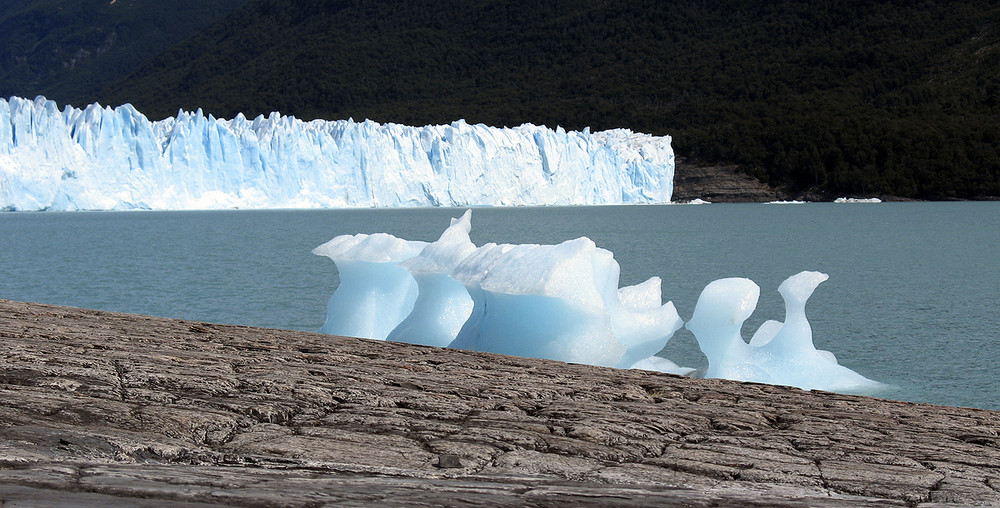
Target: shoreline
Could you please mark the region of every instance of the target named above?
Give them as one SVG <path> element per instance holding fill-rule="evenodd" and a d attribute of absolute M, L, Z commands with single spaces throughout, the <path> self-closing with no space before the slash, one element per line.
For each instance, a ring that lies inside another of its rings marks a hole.
<path fill-rule="evenodd" d="M 0 391 L 0 497 L 12 501 L 183 506 L 199 504 L 307 506 L 338 503 L 390 505 L 449 504 L 638 506 L 656 504 L 744 506 L 919 506 L 923 503 L 1000 504 L 1000 412 L 894 401 L 766 385 L 605 368 L 491 354 L 330 336 L 314 333 L 235 326 L 0 300 Z"/>
<path fill-rule="evenodd" d="M 958 201 L 983 202 L 1000 201 L 1000 196 L 981 196 L 971 199 L 941 197 L 937 199 L 916 199 L 876 193 L 860 195 L 842 195 L 809 191 L 799 192 L 791 192 L 786 189 L 773 187 L 739 171 L 738 166 L 733 164 L 706 164 L 680 157 L 675 160 L 674 187 L 671 201 L 680 203 L 698 199 L 716 203 L 762 203 L 779 201 L 832 202 L 841 197 L 861 199 L 877 198 L 884 202 L 949 202 Z"/>

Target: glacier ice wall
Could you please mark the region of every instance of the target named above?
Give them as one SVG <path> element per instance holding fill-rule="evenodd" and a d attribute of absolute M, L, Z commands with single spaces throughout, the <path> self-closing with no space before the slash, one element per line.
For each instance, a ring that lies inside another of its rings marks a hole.
<path fill-rule="evenodd" d="M 669 202 L 672 193 L 674 158 L 669 136 L 658 137 L 619 129 L 592 133 L 525 125 L 511 128 L 495 128 L 458 121 L 448 125 L 416 127 L 349 120 L 308 122 L 275 113 L 250 120 L 241 115 L 229 120 L 181 111 L 174 117 L 152 122 L 128 104 L 113 108 L 93 104 L 82 109 L 67 106 L 60 111 L 55 102 L 39 97 L 33 100 L 14 97 L 0 101 L 0 210 L 155 209 L 370 207 L 511 205 L 568 205 Z"/>

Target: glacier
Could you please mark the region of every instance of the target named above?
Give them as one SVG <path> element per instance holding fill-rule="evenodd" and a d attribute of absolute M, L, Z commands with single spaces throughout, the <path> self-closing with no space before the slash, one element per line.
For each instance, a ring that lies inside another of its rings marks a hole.
<path fill-rule="evenodd" d="M 385 233 L 337 236 L 312 251 L 333 260 L 342 278 L 330 299 L 326 320 L 320 332 L 342 335 L 515 355 L 610 367 L 643 369 L 697 377 L 721 378 L 845 392 L 874 393 L 886 387 L 838 364 L 833 353 L 815 348 L 805 310 L 807 300 L 828 275 L 806 270 L 785 280 L 778 289 L 786 304 L 785 322 L 765 321 L 748 345 L 741 337 L 741 326 L 756 308 L 760 289 L 753 281 L 743 278 L 719 279 L 708 284 L 698 299 L 692 318 L 685 325 L 671 302 L 661 303 L 661 278 L 654 277 L 633 286 L 618 288 L 620 268 L 612 253 L 584 236 L 553 245 L 488 243 L 478 247 L 470 241 L 471 210 L 452 222 L 436 242 L 407 241 Z M 684 325 L 693 332 L 709 364 L 705 369 L 684 368 L 658 355 L 676 331 Z"/>
<path fill-rule="evenodd" d="M 0 100 L 0 211 L 81 210 L 467 206 L 578 205 L 670 202 L 673 187 L 674 157 L 670 136 L 654 136 L 621 129 L 598 132 L 553 129 L 527 124 L 510 128 L 497 128 L 457 121 L 450 124 L 415 127 L 366 121 L 304 121 L 277 113 L 249 119 L 240 114 L 232 119 L 218 119 L 199 110 L 152 122 L 128 103 L 114 108 L 93 104 L 82 109 L 67 106 L 60 110 L 55 102 L 39 96 L 33 100 L 13 97 Z"/>

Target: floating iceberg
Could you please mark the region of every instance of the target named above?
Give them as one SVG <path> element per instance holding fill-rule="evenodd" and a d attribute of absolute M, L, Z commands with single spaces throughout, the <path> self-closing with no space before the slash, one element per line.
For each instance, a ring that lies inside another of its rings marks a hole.
<path fill-rule="evenodd" d="M 175 117 L 152 122 L 128 104 L 113 109 L 95 104 L 79 109 L 68 106 L 60 111 L 55 102 L 40 97 L 32 101 L 15 97 L 0 101 L 0 210 L 169 209 L 365 207 L 509 205 L 575 205 L 670 202 L 675 162 L 669 136 L 652 136 L 621 129 L 590 133 L 528 125 L 510 128 L 495 128 L 458 121 L 445 125 L 417 127 L 348 120 L 307 122 L 275 113 L 250 120 L 239 114 L 232 121 L 197 112 L 179 111 Z"/>
<path fill-rule="evenodd" d="M 839 197 L 834 200 L 834 203 L 842 204 L 843 203 L 859 204 L 872 203 L 880 203 L 883 201 L 878 198 L 861 198 Z"/>
<path fill-rule="evenodd" d="M 609 251 L 597 248 L 589 239 L 582 238 L 557 245 L 485 245 L 456 268 L 452 275 L 467 287 L 475 304 L 472 314 L 451 346 L 457 348 L 609 366 L 615 366 L 625 352 L 625 346 L 612 334 L 610 317 L 603 300 L 614 262 Z"/>
<path fill-rule="evenodd" d="M 331 298 L 322 332 L 326 333 L 418 343 L 598 365 L 627 367 L 660 351 L 683 322 L 670 302 L 661 305 L 660 279 L 654 278 L 635 286 L 618 288 L 620 269 L 611 252 L 597 247 L 590 239 L 581 238 L 556 245 L 485 245 L 477 249 L 467 237 L 471 227 L 471 210 L 453 222 L 438 241 L 428 244 L 409 242 L 387 235 L 338 236 L 312 252 L 332 258 L 341 274 L 341 283 Z"/>
<path fill-rule="evenodd" d="M 411 313 L 386 336 L 388 340 L 445 347 L 452 343 L 473 311 L 473 301 L 465 287 L 449 275 L 457 265 L 477 249 L 468 236 L 471 229 L 471 209 L 459 219 L 453 219 L 451 225 L 436 242 L 429 244 L 416 256 L 403 261 L 399 265 L 410 273 L 416 282 L 418 292 Z"/>
<path fill-rule="evenodd" d="M 837 391 L 871 391 L 884 386 L 838 364 L 832 353 L 815 349 L 805 310 L 806 301 L 827 275 L 817 272 L 803 272 L 789 278 L 778 288 L 786 304 L 785 322 L 766 321 L 747 345 L 740 334 L 742 324 L 756 309 L 760 288 L 752 281 L 738 277 L 711 282 L 702 293 L 687 327 L 694 333 L 710 364 L 699 372 L 656 356 L 683 323 L 671 302 L 661 303 L 661 281 L 657 276 L 634 286 L 618 288 L 620 268 L 612 253 L 585 237 L 552 245 L 490 243 L 477 248 L 470 240 L 471 211 L 465 212 L 434 243 L 412 242 L 385 235 L 342 235 L 314 249 L 314 253 L 332 258 L 340 271 L 341 283 L 331 298 L 323 333 L 408 342 L 613 367 L 652 370 L 682 375 L 714 377 Z"/>
<path fill-rule="evenodd" d="M 423 242 L 403 240 L 391 235 L 381 233 L 372 235 L 361 234 L 339 236 L 315 248 L 312 253 L 330 258 L 337 266 L 341 283 L 328 302 L 326 320 L 320 331 L 324 333 L 356 337 L 383 339 L 412 311 L 417 297 L 417 284 L 410 272 L 399 266 L 400 262 L 416 256 L 427 244 Z"/>
<path fill-rule="evenodd" d="M 840 364 L 831 352 L 816 349 L 813 343 L 811 327 L 805 315 L 805 303 L 818 285 L 827 279 L 828 275 L 818 272 L 804 271 L 785 280 L 778 289 L 784 300 L 786 315 L 784 323 L 769 321 L 763 323 L 747 345 L 741 335 L 742 324 L 756 309 L 760 289 L 753 281 L 743 278 L 720 279 L 709 284 L 700 295 L 692 318 L 685 326 L 695 334 L 699 346 L 710 362 L 703 377 L 728 379 L 794 386 L 806 389 L 821 389 L 835 391 L 867 391 L 880 388 L 882 384 L 868 379 Z"/>
<path fill-rule="evenodd" d="M 474 302 L 473 312 L 451 347 L 606 366 L 628 367 L 640 360 L 659 352 L 682 323 L 671 302 L 661 306 L 659 278 L 636 286 L 618 289 L 620 269 L 611 252 L 597 247 L 590 239 L 584 237 L 554 245 L 503 245 L 489 244 L 480 248 L 458 265 L 452 275 L 468 289 Z"/>

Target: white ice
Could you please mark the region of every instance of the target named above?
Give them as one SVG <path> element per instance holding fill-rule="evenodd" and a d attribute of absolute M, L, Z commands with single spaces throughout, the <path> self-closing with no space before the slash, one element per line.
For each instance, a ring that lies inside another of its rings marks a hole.
<path fill-rule="evenodd" d="M 368 207 L 507 205 L 572 205 L 670 202 L 673 184 L 674 158 L 669 136 L 653 136 L 620 129 L 600 132 L 555 130 L 529 124 L 511 128 L 495 128 L 458 121 L 449 124 L 417 127 L 348 120 L 307 122 L 276 113 L 247 120 L 242 114 L 228 121 L 198 112 L 179 111 L 176 116 L 152 122 L 128 104 L 114 108 L 93 104 L 82 109 L 67 106 L 60 111 L 55 102 L 38 97 L 35 101 L 14 97 L 0 101 L 0 210 L 167 209 Z"/>
<path fill-rule="evenodd" d="M 611 252 L 597 247 L 591 239 L 581 238 L 556 245 L 486 245 L 477 249 L 470 240 L 471 216 L 471 211 L 454 220 L 438 241 L 426 245 L 385 235 L 340 236 L 313 250 L 334 260 L 341 274 L 341 284 L 330 300 L 326 321 L 321 331 L 328 333 L 494 352 L 598 365 L 628 367 L 659 352 L 682 323 L 672 303 L 661 304 L 660 278 L 654 278 L 638 285 L 618 289 L 620 268 Z"/>
<path fill-rule="evenodd" d="M 454 268 L 476 248 L 469 238 L 471 227 L 471 209 L 459 219 L 452 219 L 451 225 L 441 236 L 439 240 L 426 246 L 419 255 L 401 262 L 400 266 L 410 272 L 417 284 L 418 294 L 412 310 L 406 318 L 388 334 L 388 340 L 444 347 L 450 345 L 473 310 L 473 303 L 465 286 L 448 275 Z"/>
<path fill-rule="evenodd" d="M 589 239 L 582 238 L 557 245 L 484 245 L 457 267 L 452 275 L 470 291 L 474 304 L 472 314 L 451 346 L 456 348 L 608 366 L 615 366 L 627 349 L 612 333 L 610 316 L 602 301 L 601 293 L 608 282 L 607 271 L 612 269 L 610 252 L 597 248 Z"/>
<path fill-rule="evenodd" d="M 399 266 L 400 262 L 418 255 L 427 244 L 423 242 L 403 240 L 391 235 L 381 233 L 370 235 L 363 234 L 338 236 L 314 249 L 313 254 L 329 257 L 335 263 L 339 273 L 340 283 L 328 302 L 326 320 L 320 331 L 327 334 L 376 339 L 384 339 L 412 310 L 417 297 L 417 282 L 407 270 Z"/>
<path fill-rule="evenodd" d="M 840 204 L 846 203 L 855 204 L 869 204 L 873 203 L 877 204 L 882 202 L 882 200 L 878 198 L 861 198 L 840 197 L 834 200 L 834 202 Z"/>
<path fill-rule="evenodd" d="M 661 306 L 659 278 L 636 286 L 618 289 L 620 267 L 611 252 L 597 247 L 590 239 L 584 237 L 554 245 L 485 245 L 464 260 L 453 272 L 453 276 L 467 287 L 474 301 L 474 311 L 451 347 L 607 366 L 628 366 L 659 351 L 682 323 L 671 302 Z"/>
<path fill-rule="evenodd" d="M 652 357 L 662 349 L 674 332 L 682 327 L 683 323 L 671 301 L 661 305 L 661 278 L 653 277 L 643 283 L 618 289 L 615 297 L 608 296 L 604 301 L 610 312 L 612 328 L 615 335 L 626 347 L 626 351 L 616 366 L 620 368 L 631 368 L 638 362 Z M 615 262 L 614 285 L 618 282 L 618 266 Z"/>
<path fill-rule="evenodd" d="M 728 379 L 794 386 L 802 388 L 852 392 L 878 389 L 881 385 L 839 364 L 831 352 L 816 349 L 813 343 L 811 327 L 805 315 L 805 304 L 817 286 L 829 277 L 819 272 L 804 271 L 785 280 L 778 289 L 785 302 L 785 322 L 766 321 L 747 344 L 741 336 L 743 322 L 755 311 L 759 296 L 759 288 L 753 281 L 743 278 L 720 279 L 708 284 L 699 297 L 692 319 L 686 325 L 694 334 L 709 363 L 703 377 Z"/>
<path fill-rule="evenodd" d="M 687 367 L 681 367 L 670 360 L 659 356 L 651 356 L 633 364 L 628 368 L 635 369 L 667 373 L 685 376 L 690 376 L 696 373 L 696 369 Z"/>
<path fill-rule="evenodd" d="M 778 289 L 785 302 L 785 321 L 765 321 L 747 344 L 740 330 L 757 306 L 760 289 L 753 281 L 743 278 L 720 279 L 709 284 L 700 295 L 692 318 L 687 324 L 708 360 L 708 368 L 700 370 L 680 366 L 657 355 L 683 323 L 671 302 L 661 303 L 661 280 L 655 276 L 638 285 L 619 288 L 620 267 L 612 253 L 585 237 L 552 245 L 490 243 L 477 248 L 470 239 L 471 211 L 465 212 L 433 243 L 407 241 L 386 234 L 339 236 L 313 250 L 334 260 L 342 281 L 329 302 L 326 322 L 321 330 L 326 333 L 457 348 L 621 368 L 629 368 L 847 392 L 871 392 L 884 386 L 840 365 L 833 353 L 815 349 L 804 306 L 818 285 L 829 278 L 825 273 L 805 271 L 786 279 Z"/>

